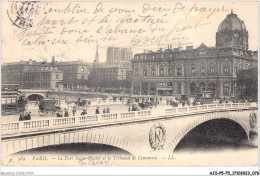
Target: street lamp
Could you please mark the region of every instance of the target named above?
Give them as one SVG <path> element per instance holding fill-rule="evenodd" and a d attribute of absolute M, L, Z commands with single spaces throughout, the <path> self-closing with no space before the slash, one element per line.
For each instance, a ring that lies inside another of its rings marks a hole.
<path fill-rule="evenodd" d="M 133 93 L 133 88 L 130 89 L 129 103 L 129 111 L 131 111 L 131 107 L 132 97 L 131 97 Z"/>

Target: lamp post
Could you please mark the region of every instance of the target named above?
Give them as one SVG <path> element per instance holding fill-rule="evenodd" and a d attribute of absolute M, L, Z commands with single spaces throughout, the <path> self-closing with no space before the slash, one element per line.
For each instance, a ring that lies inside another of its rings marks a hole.
<path fill-rule="evenodd" d="M 130 91 L 129 102 L 129 111 L 131 111 L 131 107 L 132 97 L 133 90 L 132 87 Z"/>

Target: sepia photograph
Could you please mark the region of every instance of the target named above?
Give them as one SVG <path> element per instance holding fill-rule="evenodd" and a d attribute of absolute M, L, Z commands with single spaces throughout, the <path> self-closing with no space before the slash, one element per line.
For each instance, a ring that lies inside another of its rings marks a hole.
<path fill-rule="evenodd" d="M 141 1 L 137 2 L 89 1 L 3 1 L 1 9 L 1 38 L 1 166 L 79 166 L 83 167 L 102 166 L 106 167 L 117 166 L 205 166 L 245 167 L 258 166 L 258 30 L 258 1 L 201 2 L 197 1 L 163 2 Z M 257 170 L 246 174 L 260 175 Z"/>

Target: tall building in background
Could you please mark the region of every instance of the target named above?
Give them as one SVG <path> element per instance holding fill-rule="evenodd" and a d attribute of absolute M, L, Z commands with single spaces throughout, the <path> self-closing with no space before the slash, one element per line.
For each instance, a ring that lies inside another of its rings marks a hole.
<path fill-rule="evenodd" d="M 182 95 L 193 95 L 207 91 L 211 91 L 215 97 L 235 97 L 239 95 L 237 84 L 237 72 L 242 69 L 245 70 L 258 66 L 258 59 L 257 51 L 248 50 L 248 32 L 243 21 L 238 18 L 232 11 L 222 22 L 219 26 L 216 33 L 216 47 L 208 47 L 202 43 L 199 47 L 195 48 L 187 45 L 186 50 L 180 48 L 161 50 L 145 53 L 135 54 L 132 63 L 133 76 L 132 81 L 133 94 L 154 95 L 172 95 L 178 97 Z"/>
<path fill-rule="evenodd" d="M 130 62 L 132 60 L 133 56 L 133 52 L 131 48 L 121 48 L 121 61 L 128 62 Z"/>
<path fill-rule="evenodd" d="M 113 47 L 108 47 L 107 50 L 107 58 L 106 63 L 109 64 L 117 64 L 123 62 L 130 62 L 133 57 L 133 52 L 131 48 L 127 48 Z"/>

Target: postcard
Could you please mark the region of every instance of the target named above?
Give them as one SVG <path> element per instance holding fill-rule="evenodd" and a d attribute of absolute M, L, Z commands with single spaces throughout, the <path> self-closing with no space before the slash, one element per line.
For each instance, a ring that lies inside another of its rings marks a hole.
<path fill-rule="evenodd" d="M 99 2 L 11 1 L 2 3 L 1 114 L 1 160 L 3 166 L 214 166 L 254 166 L 258 165 L 258 19 L 258 2 L 169 2 L 154 2 L 150 1 L 138 2 Z"/>

